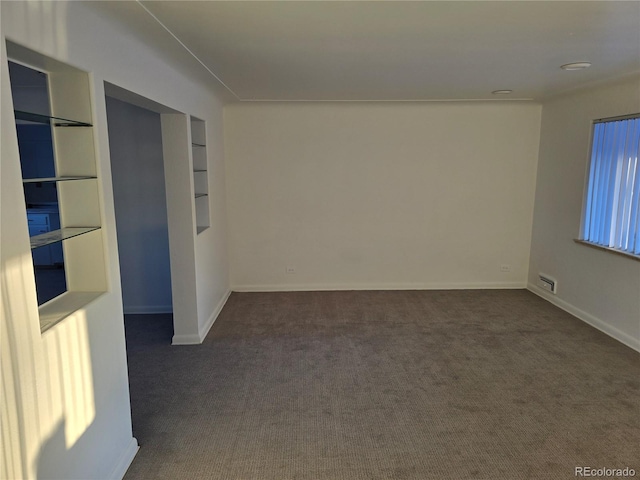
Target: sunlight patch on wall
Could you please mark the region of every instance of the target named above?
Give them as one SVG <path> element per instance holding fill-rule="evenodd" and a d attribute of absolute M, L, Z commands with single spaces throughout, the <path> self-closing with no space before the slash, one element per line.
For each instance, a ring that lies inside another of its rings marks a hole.
<path fill-rule="evenodd" d="M 64 447 L 69 451 L 95 419 L 94 385 L 86 313 L 81 310 L 70 316 L 41 336 L 31 256 L 27 254 L 6 261 L 2 268 L 1 343 L 1 386 L 2 390 L 1 423 L 2 458 L 0 462 L 0 478 L 33 478 L 37 472 L 37 463 L 47 438 L 55 434 L 60 425 L 64 425 Z"/>
<path fill-rule="evenodd" d="M 2 267 L 2 277 L 1 341 L 2 407 L 1 413 L 2 437 L 2 467 L 0 471 L 2 478 L 30 478 L 28 467 L 30 460 L 38 454 L 39 444 L 29 443 L 27 439 L 40 438 L 41 430 L 41 419 L 39 413 L 37 391 L 39 369 L 44 365 L 40 351 L 34 348 L 34 343 L 40 336 L 33 271 L 30 253 L 4 261 Z"/>
<path fill-rule="evenodd" d="M 48 424 L 52 429 L 60 418 L 65 418 L 65 434 L 66 446 L 69 450 L 92 423 L 95 417 L 95 402 L 93 390 L 93 378 L 86 316 L 84 311 L 79 311 L 64 320 L 45 334 L 43 340 L 44 351 L 49 369 L 44 387 L 49 409 L 48 416 Z"/>

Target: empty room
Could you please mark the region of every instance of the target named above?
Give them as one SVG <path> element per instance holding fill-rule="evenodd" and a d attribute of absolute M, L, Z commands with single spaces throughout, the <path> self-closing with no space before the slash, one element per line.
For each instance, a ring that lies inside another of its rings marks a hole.
<path fill-rule="evenodd" d="M 0 479 L 222 479 L 237 480 L 626 478 L 640 474 L 640 1 L 45 1 L 1 1 L 1 345 L 2 396 Z"/>

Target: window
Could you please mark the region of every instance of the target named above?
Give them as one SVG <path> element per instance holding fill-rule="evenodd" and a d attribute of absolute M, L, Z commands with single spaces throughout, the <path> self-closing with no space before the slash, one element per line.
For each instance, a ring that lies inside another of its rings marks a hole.
<path fill-rule="evenodd" d="M 584 241 L 631 255 L 640 256 L 640 165 L 638 159 L 640 136 L 640 115 L 601 120 L 594 123 L 588 186 L 586 195 L 582 233 L 581 237 Z"/>

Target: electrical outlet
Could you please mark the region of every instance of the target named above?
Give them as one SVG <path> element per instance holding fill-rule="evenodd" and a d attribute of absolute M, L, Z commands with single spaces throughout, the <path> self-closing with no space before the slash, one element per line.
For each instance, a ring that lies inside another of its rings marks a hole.
<path fill-rule="evenodd" d="M 287 266 L 285 272 L 286 270 L 286 274 L 295 274 L 296 272 L 296 271 L 295 267 L 289 266 Z"/>
<path fill-rule="evenodd" d="M 511 269 L 511 265 L 507 264 L 502 264 L 500 267 L 500 271 L 506 273 L 511 272 L 512 268 Z"/>

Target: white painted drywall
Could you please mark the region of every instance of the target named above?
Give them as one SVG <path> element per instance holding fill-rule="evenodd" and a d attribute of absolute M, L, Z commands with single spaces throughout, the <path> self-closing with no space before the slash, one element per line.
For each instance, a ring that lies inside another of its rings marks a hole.
<path fill-rule="evenodd" d="M 107 96 L 107 110 L 110 154 L 113 184 L 124 313 L 146 313 L 171 312 L 171 274 L 169 258 L 169 244 L 160 114 L 136 106 Z"/>
<path fill-rule="evenodd" d="M 189 113 L 207 121 L 212 148 L 209 169 L 218 175 L 211 178 L 212 227 L 192 241 L 198 266 L 193 267 L 198 299 L 196 337 L 205 331 L 228 292 L 227 267 L 224 174 L 222 155 L 222 101 L 211 91 L 178 70 L 158 51 L 138 40 L 136 34 L 84 2 L 1 2 L 1 98 L 2 124 L 1 227 L 2 333 L 1 339 L 2 397 L 2 452 L 0 476 L 11 478 L 117 478 L 123 475 L 137 448 L 131 425 L 120 283 L 104 89 L 104 80 L 179 111 Z M 5 51 L 5 39 L 90 72 L 99 189 L 101 193 L 102 240 L 104 244 L 108 292 L 41 335 L 40 331 L 13 113 Z M 191 196 L 190 184 L 183 186 L 182 195 Z M 160 28 L 150 17 L 148 28 Z M 130 9 L 142 9 L 131 1 Z"/>
<path fill-rule="evenodd" d="M 228 105 L 225 109 L 225 135 L 232 285 L 241 290 L 388 288 L 460 288 L 525 287 L 527 276 L 539 133 L 540 106 L 532 103 L 320 104 L 281 104 Z M 503 263 L 511 266 L 511 272 L 501 272 Z M 285 267 L 295 267 L 296 273 L 287 275 Z"/>
<path fill-rule="evenodd" d="M 196 276 L 199 335 L 201 341 L 205 337 L 230 294 L 229 262 L 227 242 L 228 236 L 228 210 L 226 202 L 226 182 L 223 115 L 223 105 L 218 101 L 205 118 L 194 112 L 195 117 L 205 120 L 208 169 L 208 192 L 210 219 L 210 227 L 196 236 Z"/>
<path fill-rule="evenodd" d="M 640 262 L 614 254 L 577 244 L 573 241 L 579 235 L 590 148 L 591 122 L 596 119 L 640 112 L 640 79 L 632 78 L 620 83 L 577 91 L 548 100 L 543 106 L 540 147 L 528 288 L 636 349 L 640 349 Z M 535 286 L 539 271 L 558 280 L 558 296 L 548 294 Z"/>

